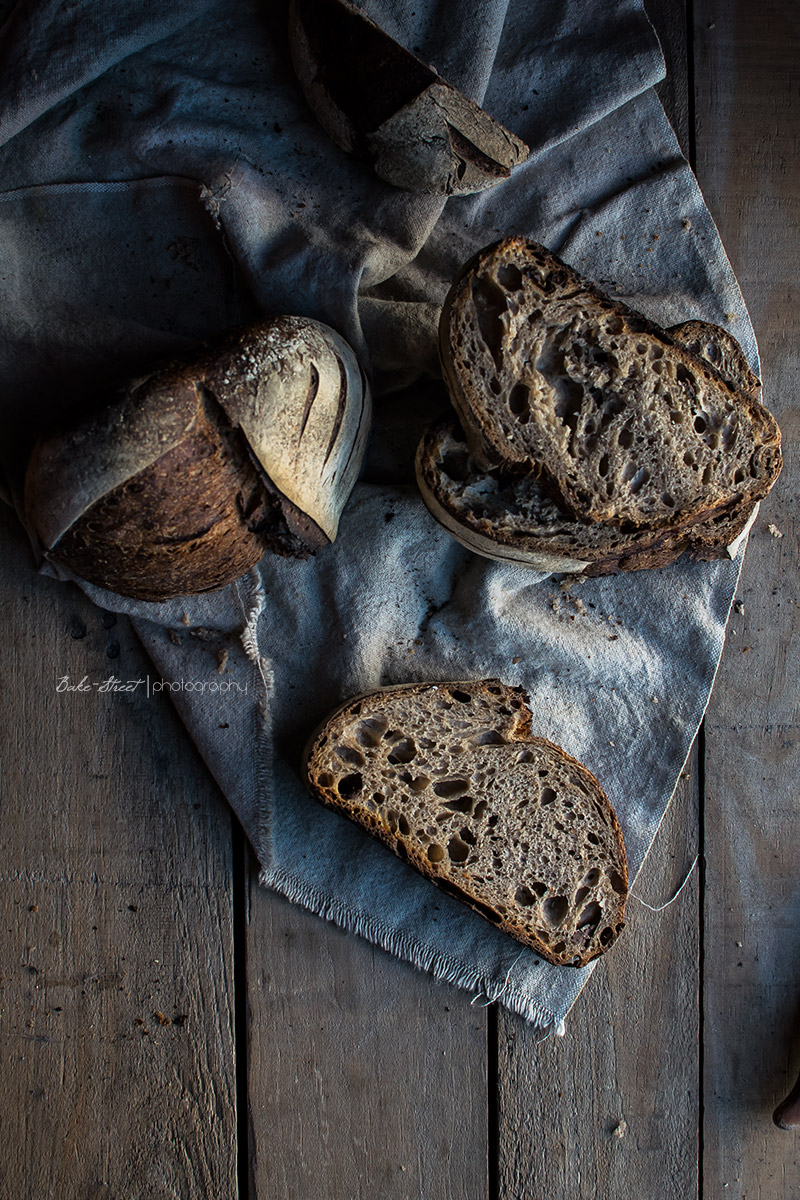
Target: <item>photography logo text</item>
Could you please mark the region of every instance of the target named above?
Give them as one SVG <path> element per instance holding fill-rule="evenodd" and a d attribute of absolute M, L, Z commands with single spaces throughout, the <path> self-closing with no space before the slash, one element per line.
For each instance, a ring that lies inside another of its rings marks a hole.
<path fill-rule="evenodd" d="M 73 680 L 68 674 L 56 678 L 55 691 L 64 694 L 87 693 L 105 694 L 120 693 L 138 693 L 149 697 L 162 693 L 194 693 L 218 695 L 247 692 L 247 682 L 241 683 L 236 681 L 220 679 L 204 680 L 164 680 L 147 675 L 141 678 L 124 680 L 113 675 L 101 680 L 91 680 L 87 674 L 79 680 Z"/>

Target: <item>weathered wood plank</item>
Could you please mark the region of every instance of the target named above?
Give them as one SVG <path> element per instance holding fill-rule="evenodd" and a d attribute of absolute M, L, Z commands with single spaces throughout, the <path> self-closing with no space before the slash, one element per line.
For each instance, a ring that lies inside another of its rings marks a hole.
<path fill-rule="evenodd" d="M 251 1143 L 251 1199 L 327 1200 L 485 1200 L 487 1193 L 487 1131 L 486 1010 L 470 1004 L 467 997 L 295 906 L 253 883 L 250 893 L 248 930 L 249 1084 Z"/>
<path fill-rule="evenodd" d="M 699 971 L 697 945 L 699 878 L 696 871 L 674 904 L 658 914 L 630 899 L 626 935 L 599 966 L 568 1018 L 566 1037 L 536 1044 L 524 1022 L 499 1012 L 499 1060 L 500 1197 L 518 1199 L 621 1200 L 658 1194 L 660 1200 L 686 1200 L 697 1193 L 698 1001 Z M 699 830 L 696 778 L 681 784 L 649 857 L 642 899 L 657 907 L 675 894 L 697 852 Z"/>
<path fill-rule="evenodd" d="M 499 1011 L 499 1197 L 517 1200 L 540 1200 L 544 1197 L 575 1200 L 625 1200 L 658 1194 L 660 1200 L 689 1200 L 698 1191 L 699 1001 L 699 960 L 698 943 L 700 876 L 696 871 L 674 905 L 657 914 L 631 900 L 627 933 L 595 973 L 568 1019 L 567 1037 L 536 1045 L 523 1023 Z M 697 851 L 699 833 L 697 756 L 695 751 L 649 856 L 642 898 L 655 906 L 674 895 Z M 685 6 L 681 0 L 648 0 L 647 11 L 656 26 L 667 59 L 668 77 L 658 91 L 685 153 L 690 149 Z"/>
<path fill-rule="evenodd" d="M 707 719 L 706 798 L 707 890 L 705 900 L 705 1194 L 780 1200 L 797 1194 L 800 1178 L 800 1139 L 772 1127 L 771 1112 L 793 1082 L 800 1064 L 800 939 L 797 934 L 800 893 L 797 850 L 797 799 L 800 787 L 797 654 L 798 489 L 796 380 L 800 369 L 798 282 L 800 278 L 800 128 L 796 109 L 800 85 L 800 12 L 791 0 L 726 5 L 700 0 L 696 6 L 698 175 L 749 304 L 762 355 L 765 396 L 782 424 L 785 452 L 784 474 L 762 510 L 746 557 L 739 595 L 745 610 L 736 614 Z M 770 536 L 770 524 L 784 536 Z"/>
<path fill-rule="evenodd" d="M 666 77 L 657 87 L 657 92 L 684 154 L 690 161 L 693 153 L 693 109 L 689 77 L 690 61 L 688 38 L 687 0 L 645 0 L 645 9 L 656 30 L 665 57 Z"/>
<path fill-rule="evenodd" d="M 236 1197 L 236 1125 L 232 1019 L 231 818 L 166 699 L 142 694 L 56 693 L 56 677 L 101 682 L 113 675 L 124 681 L 145 677 L 149 664 L 127 623 L 92 606 L 77 590 L 34 575 L 22 531 L 4 508 L 0 520 L 3 555 L 0 602 L 5 617 L 1 683 L 6 718 L 0 730 L 2 862 L 0 866 L 0 1118 L 0 1195 L 4 1197 L 159 1197 Z"/>

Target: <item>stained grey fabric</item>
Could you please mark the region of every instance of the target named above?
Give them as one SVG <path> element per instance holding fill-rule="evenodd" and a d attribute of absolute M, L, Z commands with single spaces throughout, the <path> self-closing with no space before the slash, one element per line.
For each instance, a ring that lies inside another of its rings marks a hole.
<path fill-rule="evenodd" d="M 335 326 L 352 343 L 374 381 L 375 425 L 363 477 L 347 507 L 337 542 L 306 563 L 268 556 L 251 576 L 214 594 L 159 605 L 133 602 L 87 587 L 98 604 L 130 614 L 154 665 L 147 688 L 169 690 L 187 728 L 239 817 L 260 861 L 264 884 L 442 977 L 510 1006 L 546 1033 L 558 1028 L 591 971 L 552 967 L 434 888 L 347 821 L 313 803 L 298 776 L 303 743 L 331 707 L 351 695 L 388 683 L 499 676 L 530 691 L 535 729 L 581 759 L 602 781 L 621 819 L 633 875 L 639 869 L 660 823 L 710 694 L 741 559 L 692 563 L 561 587 L 558 580 L 474 557 L 429 517 L 413 484 L 413 452 L 423 423 L 446 405 L 436 361 L 436 322 L 450 278 L 471 252 L 505 234 L 529 234 L 663 325 L 698 317 L 729 327 L 757 366 L 757 351 L 745 307 L 710 216 L 652 88 L 664 72 L 659 47 L 639 0 L 597 7 L 586 0 L 488 0 L 465 9 L 451 0 L 368 0 L 365 11 L 532 145 L 531 158 L 497 189 L 471 197 L 416 197 L 393 189 L 332 145 L 306 108 L 287 59 L 285 4 L 184 0 L 171 6 L 80 2 L 67 6 L 35 1 L 13 9 L 0 34 L 0 407 L 2 468 L 18 506 L 25 453 L 34 435 L 111 383 L 264 311 L 308 314 Z M 248 621 L 258 661 L 242 647 Z"/>

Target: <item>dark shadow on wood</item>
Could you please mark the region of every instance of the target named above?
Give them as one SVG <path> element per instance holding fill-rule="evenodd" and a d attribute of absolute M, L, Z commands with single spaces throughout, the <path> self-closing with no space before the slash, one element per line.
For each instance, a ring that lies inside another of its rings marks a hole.
<path fill-rule="evenodd" d="M 235 1068 L 237 1200 L 246 1200 L 256 1193 L 251 1176 L 252 1125 L 249 1100 L 249 1057 L 250 1021 L 247 978 L 247 948 L 248 898 L 250 882 L 250 852 L 244 832 L 236 817 L 231 812 L 232 884 L 233 908 L 233 966 L 234 996 L 233 1000 Z"/>

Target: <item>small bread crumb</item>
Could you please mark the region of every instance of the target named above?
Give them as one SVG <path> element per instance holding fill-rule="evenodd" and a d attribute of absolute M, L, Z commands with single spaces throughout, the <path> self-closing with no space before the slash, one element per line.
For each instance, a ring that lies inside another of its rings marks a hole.
<path fill-rule="evenodd" d="M 775 524 L 771 523 L 767 526 L 769 534 L 776 538 L 783 538 L 783 533 L 779 530 Z"/>

